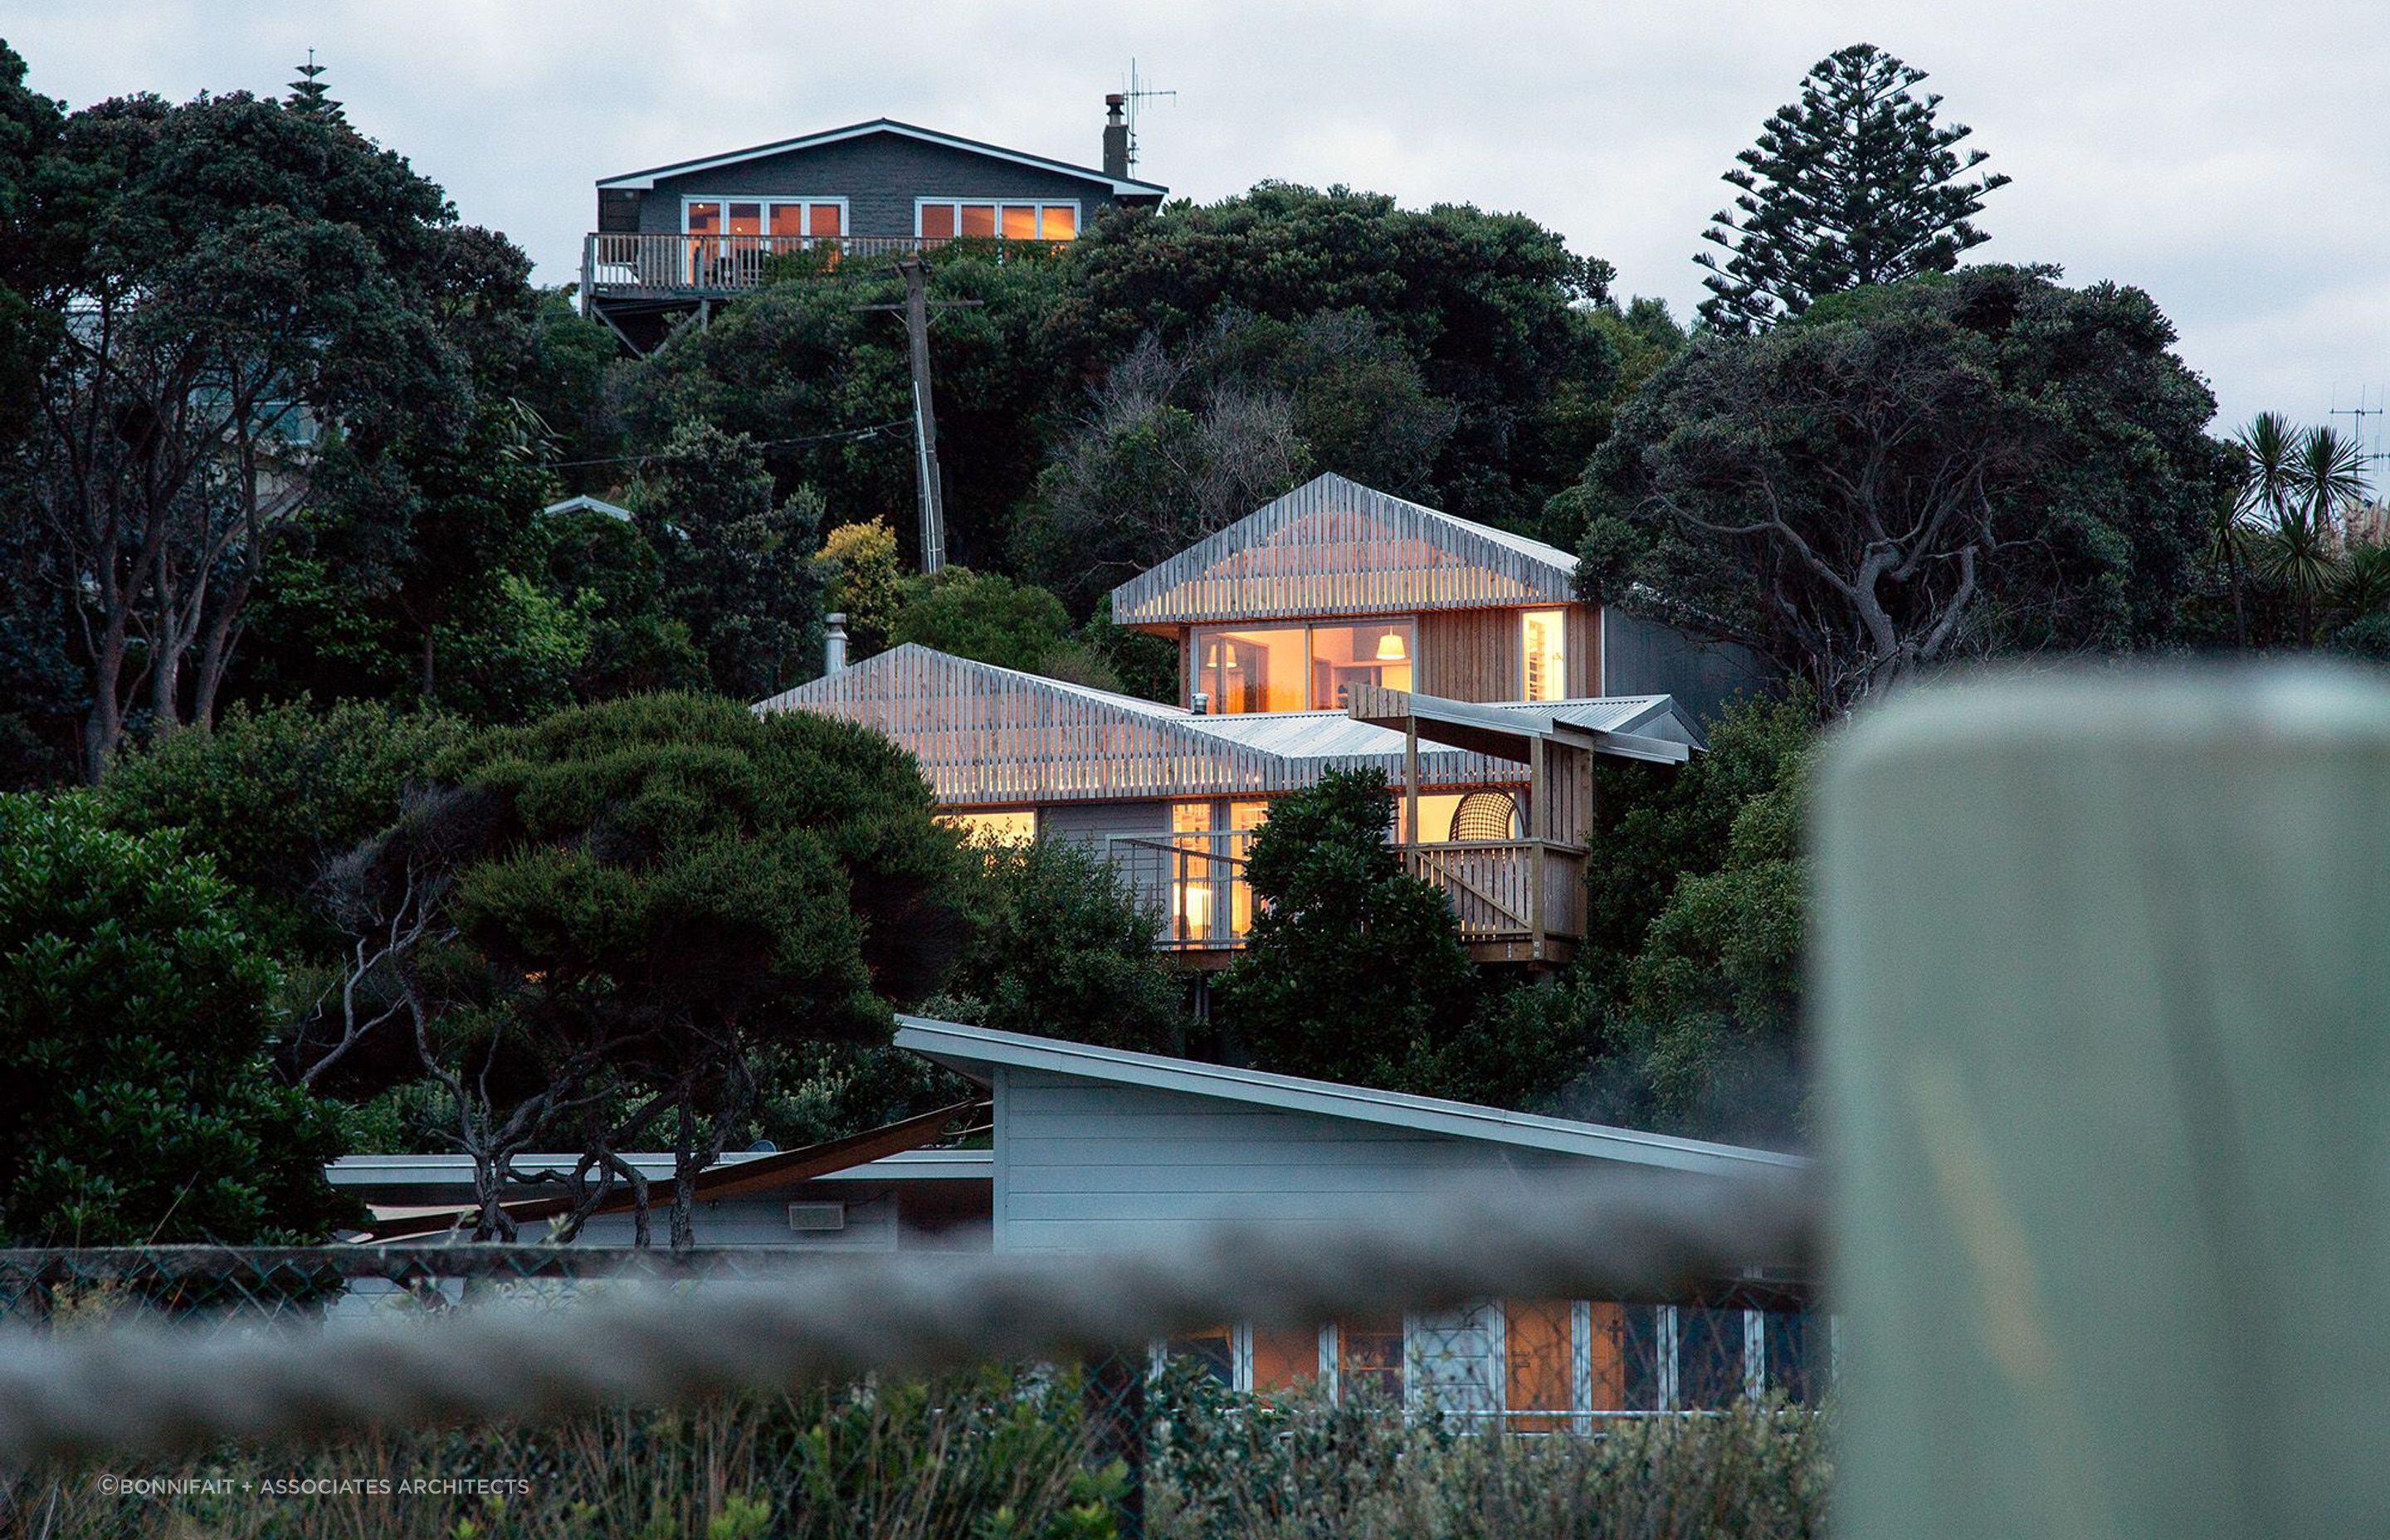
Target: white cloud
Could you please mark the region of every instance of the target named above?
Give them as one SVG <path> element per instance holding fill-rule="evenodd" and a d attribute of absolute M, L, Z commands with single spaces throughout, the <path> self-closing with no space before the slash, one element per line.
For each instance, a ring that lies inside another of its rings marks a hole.
<path fill-rule="evenodd" d="M 38 87 L 79 104 L 122 91 L 280 90 L 312 45 L 355 122 L 447 186 L 465 218 L 510 232 L 556 280 L 572 276 L 598 176 L 883 114 L 1078 161 L 1096 158 L 1103 91 L 1117 88 L 1129 58 L 1180 96 L 1148 109 L 1142 172 L 1189 196 L 1214 199 L 1268 176 L 1525 211 L 1619 267 L 1622 290 L 1665 295 L 1682 313 L 1699 299 L 1699 232 L 1730 191 L 1716 179 L 1812 61 L 1848 41 L 1870 40 L 1933 71 L 1932 86 L 2015 182 L 1986 207 L 1987 258 L 2062 263 L 2075 279 L 2114 278 L 2148 287 L 2182 328 L 2184 355 L 2213 379 L 2228 425 L 2268 405 L 2317 419 L 2333 401 L 2390 383 L 2390 188 L 2373 122 L 2390 53 L 2370 3 L 2297 0 L 2257 13 L 2224 0 L 1870 0 L 1830 6 L 1808 0 L 1620 0 L 1563 6 L 1495 0 L 1317 4 L 1194 0 L 1166 8 L 1044 0 L 783 4 L 756 0 L 422 1 L 404 8 L 339 0 L 19 0 L 6 25 Z"/>

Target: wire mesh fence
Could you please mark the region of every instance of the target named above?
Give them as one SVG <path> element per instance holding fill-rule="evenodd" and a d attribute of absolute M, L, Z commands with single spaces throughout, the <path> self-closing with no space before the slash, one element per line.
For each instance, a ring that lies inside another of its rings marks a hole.
<path fill-rule="evenodd" d="M 1811 1439 L 1807 1414 L 1831 1371 L 1831 1328 L 1792 1283 L 1745 1277 L 1688 1292 L 1684 1302 L 1494 1298 L 1328 1312 L 1301 1326 L 1266 1298 L 1260 1317 L 1067 1354 L 996 1356 L 977 1368 L 828 1376 L 816 1388 L 636 1412 L 637 1393 L 530 1426 L 500 1417 L 443 1432 L 327 1415 L 338 1438 L 291 1437 L 287 1419 L 262 1437 L 167 1440 L 128 1464 L 104 1437 L 59 1445 L 12 1482 L 7 1517 L 30 1534 L 306 1533 L 310 1504 L 381 1505 L 359 1534 L 1335 1534 L 1360 1498 L 1417 1507 L 1392 1473 L 1436 1468 L 1435 1502 L 1485 1481 L 1523 1482 L 1517 1459 L 1558 1461 L 1588 1502 L 1630 1444 L 1713 1485 L 1767 1469 L 1772 1518 L 1752 1534 L 1802 1534 L 1823 1498 L 1795 1498 L 1817 1461 L 1782 1453 Z M 448 1245 L 289 1249 L 176 1248 L 0 1251 L 0 1342 L 150 1341 L 122 1372 L 222 1386 L 240 1378 L 259 1350 L 362 1328 L 516 1327 L 528 1315 L 570 1328 L 593 1364 L 641 1351 L 598 1306 L 665 1301 L 668 1319 L 740 1353 L 740 1302 L 760 1290 L 855 1288 L 860 1260 L 725 1247 L 680 1259 L 624 1249 Z M 503 1334 L 447 1360 L 449 1374 L 519 1372 Z M 1001 1334 L 957 1296 L 949 1337 L 1001 1344 Z M 317 1392 L 286 1379 L 271 1389 L 302 1403 Z M 664 1518 L 613 1521 L 643 1503 Z M 449 1411 L 482 1404 L 460 1385 Z M 1544 1443 L 1545 1455 L 1487 1453 Z"/>

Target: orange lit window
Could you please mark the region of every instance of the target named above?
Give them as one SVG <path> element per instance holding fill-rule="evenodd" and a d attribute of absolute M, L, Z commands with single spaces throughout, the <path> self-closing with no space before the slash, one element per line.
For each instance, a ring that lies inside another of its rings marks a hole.
<path fill-rule="evenodd" d="M 1523 667 L 1522 699 L 1536 701 L 1561 699 L 1567 698 L 1565 622 L 1561 610 L 1524 611 L 1522 621 Z"/>
<path fill-rule="evenodd" d="M 710 235 L 721 233 L 722 206 L 718 203 L 707 201 L 688 203 L 686 212 L 686 233 L 696 235 Z"/>
<path fill-rule="evenodd" d="M 1510 1301 L 1505 1303 L 1505 1339 L 1506 1405 L 1512 1428 L 1527 1431 L 1552 1431 L 1565 1426 L 1564 1417 L 1519 1414 L 1568 1412 L 1573 1402 L 1573 1304 L 1565 1301 Z"/>
<path fill-rule="evenodd" d="M 1252 1389 L 1257 1392 L 1290 1389 L 1319 1377 L 1318 1330 L 1307 1328 L 1269 1331 L 1256 1328 L 1252 1332 Z"/>
<path fill-rule="evenodd" d="M 926 239 L 1003 237 L 1007 241 L 1071 240 L 1077 235 L 1078 211 L 1074 204 L 1005 204 L 930 198 L 917 201 L 918 235 Z"/>
<path fill-rule="evenodd" d="M 763 205 L 752 202 L 735 202 L 728 205 L 728 233 L 734 236 L 754 236 L 763 234 Z"/>
<path fill-rule="evenodd" d="M 1349 623 L 1330 623 L 1248 629 L 1203 628 L 1194 634 L 1195 688 L 1208 696 L 1209 710 L 1220 713 L 1343 709 L 1354 683 L 1367 683 L 1398 690 L 1412 688 L 1417 629 L 1408 617 Z"/>
<path fill-rule="evenodd" d="M 1399 1405 L 1403 1399 L 1405 1355 L 1403 1322 L 1399 1315 L 1343 1322 L 1337 1328 L 1338 1364 L 1338 1398 L 1345 1403 L 1365 1400 Z"/>
<path fill-rule="evenodd" d="M 1232 1386 L 1234 1362 L 1233 1341 L 1229 1328 L 1224 1326 L 1206 1329 L 1169 1341 L 1165 1345 L 1165 1352 L 1171 1359 L 1192 1364 L 1224 1388 Z"/>
<path fill-rule="evenodd" d="M 842 234 L 843 210 L 842 205 L 835 203 L 815 203 L 807 206 L 808 225 L 807 234 L 815 236 L 838 236 Z"/>
<path fill-rule="evenodd" d="M 771 208 L 769 233 L 775 237 L 801 237 L 804 235 L 804 206 L 798 204 L 776 204 Z"/>

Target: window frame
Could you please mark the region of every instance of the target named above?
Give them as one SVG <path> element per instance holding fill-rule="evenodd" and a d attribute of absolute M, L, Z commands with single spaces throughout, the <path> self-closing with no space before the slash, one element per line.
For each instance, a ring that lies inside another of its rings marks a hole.
<path fill-rule="evenodd" d="M 843 195 L 743 194 L 683 194 L 680 200 L 680 225 L 678 234 L 687 239 L 724 241 L 739 240 L 842 239 L 853 234 L 850 199 Z M 728 207 L 733 203 L 757 203 L 763 230 L 759 236 L 732 236 L 726 231 Z M 800 219 L 805 230 L 802 237 L 773 236 L 769 231 L 773 208 L 797 206 L 804 211 Z M 700 201 L 721 208 L 725 229 L 712 233 L 689 230 L 689 210 Z M 840 231 L 835 235 L 811 231 L 812 209 L 816 205 L 835 205 L 839 211 Z"/>
<path fill-rule="evenodd" d="M 1317 664 L 1315 637 L 1322 630 L 1381 631 L 1399 627 L 1407 631 L 1407 655 L 1403 662 L 1411 672 L 1411 689 L 1416 691 L 1422 669 L 1420 653 L 1422 628 L 1419 613 L 1403 612 L 1379 615 L 1289 619 L 1197 624 L 1189 627 L 1187 658 L 1191 681 L 1186 686 L 1189 705 L 1194 692 L 1206 692 L 1210 714 L 1270 714 L 1223 710 L 1225 692 L 1207 689 L 1204 646 L 1238 633 L 1300 632 L 1304 649 L 1299 665 L 1304 702 L 1293 711 L 1332 711 L 1340 709 L 1332 702 L 1324 705 L 1312 699 L 1313 677 Z"/>
<path fill-rule="evenodd" d="M 1519 611 L 1520 669 L 1518 682 L 1519 700 L 1542 703 L 1571 699 L 1569 682 L 1571 643 L 1567 609 L 1562 606 L 1523 608 Z M 1531 693 L 1532 653 L 1528 644 L 1529 627 L 1537 618 L 1550 616 L 1556 627 L 1558 640 L 1556 694 L 1538 696 Z"/>
<path fill-rule="evenodd" d="M 1052 241 L 1059 244 L 1076 239 L 1084 227 L 1084 208 L 1077 199 L 1034 197 L 979 196 L 917 196 L 914 200 L 914 238 L 933 238 Z M 961 237 L 960 210 L 963 205 L 983 205 L 995 209 L 996 234 L 989 237 Z M 1034 227 L 1037 233 L 1029 237 L 1008 237 L 1002 234 L 1004 208 L 1028 206 L 1035 211 Z M 944 237 L 928 237 L 924 232 L 923 211 L 930 206 L 944 206 L 952 211 L 956 235 Z M 1047 209 L 1070 209 L 1073 234 L 1068 237 L 1047 237 L 1044 232 Z"/>

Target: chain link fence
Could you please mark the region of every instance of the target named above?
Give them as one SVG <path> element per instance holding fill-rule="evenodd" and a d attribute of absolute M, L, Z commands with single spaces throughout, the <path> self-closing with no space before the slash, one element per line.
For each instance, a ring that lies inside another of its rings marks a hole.
<path fill-rule="evenodd" d="M 1537 1459 L 1569 1490 L 1592 1491 L 1587 1472 L 1662 1456 L 1713 1485 L 1776 1469 L 1770 1492 L 1792 1506 L 1749 1534 L 1803 1534 L 1824 1499 L 1793 1500 L 1821 1461 L 1783 1459 L 1831 1376 L 1832 1328 L 1795 1281 L 1744 1277 L 1677 1291 L 1682 1298 L 1449 1297 L 1454 1288 L 1388 1273 L 1358 1290 L 1369 1309 L 1301 1309 L 1356 1294 L 1351 1280 L 1294 1294 L 1249 1268 L 1192 1290 L 1202 1301 L 1253 1299 L 1253 1317 L 1147 1337 L 1099 1321 L 1074 1344 L 1022 1326 L 1037 1287 L 978 1300 L 950 1282 L 936 1352 L 836 1356 L 796 1381 L 767 1366 L 783 1315 L 823 1326 L 868 1301 L 903 1315 L 873 1260 L 726 1247 L 685 1257 L 593 1247 L 393 1245 L 272 1250 L 193 1247 L 0 1251 L 0 1351 L 134 1343 L 117 1368 L 52 1396 L 91 1413 L 94 1431 L 33 1440 L 7 1514 L 26 1534 L 150 1534 L 161 1517 L 207 1534 L 282 1533 L 315 1502 L 381 1502 L 381 1527 L 351 1524 L 356 1534 L 553 1533 L 753 1534 L 1212 1534 L 1340 1533 L 1352 1501 L 1433 1469 L 1438 1502 Z M 325 1364 L 318 1382 L 284 1362 L 291 1353 L 395 1330 L 447 1343 L 468 1327 L 487 1334 L 433 1368 L 384 1361 L 387 1380 L 542 1377 L 515 1346 L 529 1321 L 560 1330 L 561 1354 L 596 1377 L 676 1335 L 709 1341 L 730 1365 L 684 1377 L 713 1400 L 623 1381 L 626 1392 L 508 1399 L 456 1382 L 411 1409 L 358 1415 L 330 1405 L 358 1371 Z M 109 1387 L 181 1381 L 188 1403 L 139 1433 Z M 244 1419 L 225 1404 L 272 1393 L 321 1415 Z M 669 1514 L 658 1526 L 601 1517 L 642 1503 Z M 277 1353 L 276 1367 L 256 1390 L 229 1390 Z M 960 1280 L 980 1259 L 929 1260 Z M 773 1381 L 815 1387 L 775 1394 L 737 1388 Z M 1125 1274 L 1099 1287 L 1150 1299 Z M 512 1529 L 487 1527 L 486 1511 L 513 1512 Z M 409 1479 L 451 1484 L 408 1493 Z"/>

